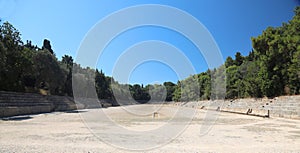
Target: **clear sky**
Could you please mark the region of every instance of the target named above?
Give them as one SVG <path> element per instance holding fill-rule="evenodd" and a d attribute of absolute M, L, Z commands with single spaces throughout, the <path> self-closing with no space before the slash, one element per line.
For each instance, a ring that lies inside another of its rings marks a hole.
<path fill-rule="evenodd" d="M 291 19 L 294 13 L 293 11 L 296 6 L 300 4 L 298 0 L 191 0 L 187 1 L 181 0 L 160 1 L 156 0 L 123 1 L 119 2 L 115 1 L 91 0 L 86 1 L 82 0 L 28 0 L 24 1 L 20 0 L 0 0 L 0 16 L 3 21 L 9 21 L 21 32 L 23 41 L 30 40 L 41 48 L 43 39 L 48 38 L 51 42 L 52 48 L 59 59 L 66 54 L 70 55 L 76 58 L 76 54 L 81 42 L 89 30 L 98 22 L 108 15 L 114 12 L 127 7 L 143 4 L 160 4 L 175 7 L 184 11 L 190 14 L 200 21 L 210 32 L 219 46 L 224 60 L 229 56 L 233 56 L 238 50 L 245 56 L 251 49 L 251 37 L 255 37 L 261 34 L 263 30 L 270 26 L 276 27 Z M 118 36 L 107 46 L 98 62 L 97 68 L 102 69 L 105 74 L 111 76 L 113 67 L 119 56 L 123 53 L 125 49 L 139 42 L 149 40 L 157 40 L 169 43 L 175 46 L 183 52 L 191 62 L 198 73 L 206 71 L 207 65 L 202 56 L 194 45 L 181 35 L 171 30 L 163 28 L 149 26 L 130 30 Z M 176 72 L 166 65 L 158 62 L 147 62 L 138 66 L 132 72 L 128 83 L 141 83 L 145 84 L 157 82 L 171 81 L 175 82 L 179 79 L 176 75 Z"/>

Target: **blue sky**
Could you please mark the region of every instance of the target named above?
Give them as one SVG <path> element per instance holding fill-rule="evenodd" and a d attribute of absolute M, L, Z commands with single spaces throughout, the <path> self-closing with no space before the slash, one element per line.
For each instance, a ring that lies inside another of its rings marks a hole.
<path fill-rule="evenodd" d="M 161 1 L 155 0 L 151 1 L 147 0 L 114 2 L 95 0 L 84 1 L 64 0 L 44 0 L 40 1 L 36 0 L 28 0 L 24 1 L 18 0 L 0 0 L 0 16 L 2 20 L 11 22 L 22 34 L 23 41 L 30 40 L 35 44 L 41 47 L 44 38 L 50 39 L 54 51 L 59 59 L 66 54 L 70 55 L 76 58 L 76 53 L 82 41 L 87 33 L 94 25 L 105 17 L 114 12 L 127 7 L 144 4 L 160 4 L 175 7 L 184 11 L 192 15 L 206 27 L 212 35 L 217 43 L 225 60 L 227 56 L 233 56 L 238 50 L 245 56 L 252 49 L 250 37 L 255 37 L 261 34 L 263 30 L 270 26 L 276 27 L 292 18 L 294 9 L 300 2 L 296 0 L 192 0 L 188 1 L 179 0 Z M 103 70 L 107 75 L 111 76 L 113 67 L 119 56 L 129 47 L 139 42 L 149 40 L 157 40 L 166 42 L 175 46 L 183 52 L 191 62 L 197 73 L 204 72 L 207 68 L 207 64 L 202 56 L 194 45 L 180 34 L 168 29 L 151 26 L 132 29 L 121 34 L 112 41 L 103 52 L 98 62 L 97 68 Z M 140 65 L 133 70 L 128 83 L 141 83 L 145 84 L 157 82 L 171 81 L 175 82 L 179 79 L 176 74 L 176 70 L 172 70 L 168 65 L 157 62 L 147 62 Z"/>

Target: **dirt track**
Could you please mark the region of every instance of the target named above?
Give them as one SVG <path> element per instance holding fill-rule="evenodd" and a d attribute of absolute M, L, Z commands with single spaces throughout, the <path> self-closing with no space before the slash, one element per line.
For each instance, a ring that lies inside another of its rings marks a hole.
<path fill-rule="evenodd" d="M 300 120 L 295 120 L 272 118 L 264 118 L 226 113 L 219 113 L 216 123 L 203 120 L 208 112 L 201 110 L 196 110 L 196 116 L 181 135 L 174 139 L 174 137 L 169 137 L 172 141 L 165 144 L 159 140 L 167 133 L 165 130 L 163 134 L 151 135 L 151 139 L 147 139 L 145 134 L 145 140 L 137 136 L 133 139 L 129 132 L 125 134 L 121 131 L 116 131 L 113 126 L 118 125 L 132 132 L 133 131 L 141 132 L 154 130 L 165 125 L 169 122 L 177 107 L 165 106 L 158 110 L 159 116 L 154 119 L 151 113 L 147 112 L 151 106 L 147 105 L 141 106 L 128 106 L 131 110 L 145 112 L 143 115 L 136 117 L 120 108 L 109 108 L 100 111 L 110 117 L 114 124 L 113 125 L 103 118 L 94 118 L 90 120 L 97 119 L 94 126 L 94 122 L 88 123 L 86 119 L 84 123 L 82 119 L 88 116 L 95 116 L 99 110 L 82 110 L 81 113 L 71 112 L 62 112 L 21 117 L 10 120 L 0 120 L 0 152 L 101 152 L 130 152 L 130 150 L 119 149 L 106 142 L 114 142 L 131 146 L 138 144 L 143 146 L 142 142 L 156 146 L 155 142 L 159 142 L 162 145 L 155 149 L 148 150 L 148 152 L 249 152 L 300 152 Z M 184 110 L 180 116 L 171 124 L 170 129 L 186 123 L 186 113 L 194 110 L 183 107 Z M 202 125 L 213 123 L 209 131 L 203 135 L 201 131 Z M 95 136 L 92 132 L 103 138 L 100 138 Z"/>

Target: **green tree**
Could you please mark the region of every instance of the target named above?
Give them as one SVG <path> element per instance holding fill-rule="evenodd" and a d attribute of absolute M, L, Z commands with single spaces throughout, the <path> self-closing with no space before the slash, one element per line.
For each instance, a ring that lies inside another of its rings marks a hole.
<path fill-rule="evenodd" d="M 131 86 L 130 87 L 131 94 L 134 99 L 134 100 L 138 101 L 142 101 L 143 100 L 143 96 L 141 95 L 143 95 L 143 91 L 140 85 L 138 84 L 133 84 L 135 85 Z"/>
<path fill-rule="evenodd" d="M 37 52 L 33 58 L 35 69 L 37 81 L 36 82 L 36 87 L 39 87 L 41 83 L 47 83 L 49 86 L 49 90 L 51 94 L 56 94 L 63 95 L 64 93 L 64 85 L 66 78 L 66 76 L 67 72 L 63 70 L 56 58 L 47 50 L 41 50 Z"/>
<path fill-rule="evenodd" d="M 242 53 L 238 52 L 235 54 L 235 65 L 239 66 L 243 63 L 244 57 L 240 54 Z"/>
<path fill-rule="evenodd" d="M 166 101 L 172 101 L 173 94 L 175 90 L 176 86 L 177 85 L 172 82 L 164 82 L 163 85 L 165 86 L 167 93 L 166 97 Z"/>
<path fill-rule="evenodd" d="M 167 96 L 167 92 L 166 87 L 160 84 L 156 84 L 152 85 L 147 85 L 148 91 L 149 91 L 149 95 L 151 99 L 151 101 L 156 102 L 164 102 L 166 100 Z"/>
<path fill-rule="evenodd" d="M 257 97 L 259 98 L 263 96 L 261 89 L 261 85 L 263 81 L 258 75 L 260 68 L 259 70 L 259 66 L 256 61 L 254 62 L 250 61 L 246 61 L 241 65 L 242 69 L 246 69 L 243 74 L 244 90 L 244 97 Z"/>
<path fill-rule="evenodd" d="M 297 49 L 300 43 L 300 21 L 299 6 L 295 10 L 295 15 L 292 20 L 289 21 L 289 23 L 285 23 L 280 27 L 275 28 L 271 27 L 267 28 L 262 34 L 256 38 L 252 38 L 253 45 L 254 51 L 255 56 L 260 67 L 259 76 L 262 80 L 262 84 L 261 89 L 264 95 L 269 97 L 282 95 L 285 94 L 295 94 L 297 89 L 297 84 L 294 80 L 296 79 L 297 67 L 293 64 L 297 53 Z"/>
<path fill-rule="evenodd" d="M 300 90 L 300 46 L 298 46 L 297 51 L 293 56 L 291 65 L 290 66 L 288 70 L 289 82 L 289 93 L 293 95 L 295 94 L 299 94 Z"/>
<path fill-rule="evenodd" d="M 73 64 L 73 60 L 72 56 L 64 55 L 62 58 L 61 64 L 62 63 L 64 67 L 65 65 L 67 72 L 67 74 L 64 87 L 64 93 L 68 95 L 69 96 L 73 96 L 72 85 L 72 74 Z"/>
<path fill-rule="evenodd" d="M 2 67 L 1 66 L 2 72 L 0 75 L 0 86 L 1 90 L 21 91 L 25 91 L 22 85 L 21 76 L 24 68 L 22 64 L 23 59 L 22 58 L 22 50 L 23 48 L 21 47 L 23 43 L 21 40 L 20 36 L 21 36 L 20 32 L 9 23 L 8 22 L 4 22 L 0 27 L 0 41 L 1 39 L 0 47 L 1 63 L 0 63 Z"/>
<path fill-rule="evenodd" d="M 172 100 L 177 102 L 180 101 L 181 101 L 181 83 L 182 82 L 178 81 L 174 91 L 173 93 Z"/>
<path fill-rule="evenodd" d="M 200 99 L 203 100 L 209 100 L 211 95 L 211 80 L 210 71 L 208 70 L 207 72 L 203 72 L 198 75 L 198 80 L 200 87 Z"/>
<path fill-rule="evenodd" d="M 46 39 L 44 39 L 43 44 L 42 50 L 43 49 L 44 50 L 48 50 L 51 54 L 55 54 L 54 53 L 51 46 L 50 41 Z"/>
<path fill-rule="evenodd" d="M 232 66 L 230 66 L 226 68 L 226 98 L 232 98 L 230 99 L 237 98 L 239 96 L 238 93 L 239 92 L 238 81 L 240 80 L 238 72 L 238 66 L 234 65 Z"/>
<path fill-rule="evenodd" d="M 183 101 L 195 101 L 200 100 L 200 86 L 198 80 L 198 76 L 196 75 L 192 75 L 187 78 L 181 81 L 180 80 L 180 84 L 181 90 L 180 88 L 181 94 L 180 100 Z"/>
<path fill-rule="evenodd" d="M 225 64 L 226 68 L 231 66 L 235 65 L 235 62 L 230 56 L 226 58 Z"/>
<path fill-rule="evenodd" d="M 111 98 L 110 83 L 111 80 L 107 77 L 105 75 L 102 71 L 101 69 L 100 73 L 96 68 L 95 81 L 96 91 L 98 95 L 98 98 L 103 99 L 109 99 Z"/>

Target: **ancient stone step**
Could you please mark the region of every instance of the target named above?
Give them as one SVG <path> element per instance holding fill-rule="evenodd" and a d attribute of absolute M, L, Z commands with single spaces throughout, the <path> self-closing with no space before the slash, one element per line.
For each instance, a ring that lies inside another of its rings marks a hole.
<path fill-rule="evenodd" d="M 76 106 L 74 102 L 73 103 L 73 98 L 62 96 L 52 96 L 50 95 L 46 96 L 38 94 L 30 93 L 5 92 L 1 91 L 0 92 L 0 117 L 8 116 L 21 115 L 35 113 L 47 112 L 54 111 L 63 111 L 72 110 L 76 109 Z"/>
<path fill-rule="evenodd" d="M 0 107 L 10 107 L 13 106 L 11 107 L 26 106 L 49 106 L 52 104 L 50 103 L 0 103 Z"/>

